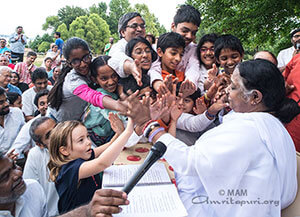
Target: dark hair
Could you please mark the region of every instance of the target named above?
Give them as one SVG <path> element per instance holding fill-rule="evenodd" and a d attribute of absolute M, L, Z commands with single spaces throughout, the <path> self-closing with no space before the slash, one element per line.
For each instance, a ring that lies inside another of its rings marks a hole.
<path fill-rule="evenodd" d="M 48 75 L 44 67 L 39 67 L 35 69 L 32 73 L 32 83 L 35 83 L 37 79 L 48 79 Z"/>
<path fill-rule="evenodd" d="M 157 48 L 160 48 L 162 51 L 164 53 L 166 49 L 171 47 L 178 48 L 182 47 L 184 50 L 185 46 L 185 41 L 183 37 L 179 34 L 174 32 L 168 32 L 170 33 L 165 33 L 160 36 L 157 43 Z"/>
<path fill-rule="evenodd" d="M 38 108 L 38 101 L 40 97 L 41 99 L 41 97 L 49 94 L 49 90 L 45 89 L 43 90 L 42 90 L 37 93 L 36 94 L 34 99 L 34 103 Z"/>
<path fill-rule="evenodd" d="M 298 29 L 293 29 L 295 30 L 291 31 L 290 36 L 292 38 L 294 35 L 295 34 L 298 32 L 300 32 L 300 28 L 296 28 Z"/>
<path fill-rule="evenodd" d="M 131 39 L 127 44 L 125 50 L 125 54 L 130 57 L 132 57 L 132 53 L 134 48 L 136 44 L 140 43 L 144 43 L 145 44 L 150 48 L 151 52 L 152 62 L 154 62 L 157 58 L 157 54 L 153 48 L 152 47 L 149 41 L 142 37 L 138 36 L 138 37 Z"/>
<path fill-rule="evenodd" d="M 240 63 L 238 68 L 244 85 L 247 90 L 251 90 L 256 89 L 260 91 L 263 96 L 262 101 L 267 108 L 269 113 L 270 112 L 282 122 L 284 123 L 288 123 L 296 116 L 300 113 L 300 108 L 296 102 L 292 99 L 286 97 L 285 90 L 285 82 L 283 77 L 278 68 L 274 64 L 267 60 L 261 59 L 257 59 L 255 60 L 251 60 Z"/>
<path fill-rule="evenodd" d="M 137 90 L 141 90 L 149 86 L 150 86 L 150 76 L 146 74 L 143 73 L 142 76 L 142 86 L 139 86 L 136 81 L 134 77 L 131 75 L 127 76 L 129 77 L 119 79 L 119 84 L 123 86 L 123 91 L 126 95 L 127 93 L 127 91 L 130 90 L 133 92 L 135 92 Z"/>
<path fill-rule="evenodd" d="M 16 30 L 17 29 L 20 28 L 24 28 L 21 26 L 17 26 Z"/>
<path fill-rule="evenodd" d="M 9 104 L 11 105 L 15 103 L 19 96 L 20 98 L 21 96 L 19 93 L 15 92 L 8 92 L 7 95 L 8 101 L 9 99 Z"/>
<path fill-rule="evenodd" d="M 10 72 L 13 73 L 18 77 L 18 82 L 20 79 L 20 78 L 19 74 L 15 71 Z"/>
<path fill-rule="evenodd" d="M 54 61 L 53 60 L 51 57 L 47 57 L 44 59 L 44 63 L 45 62 L 48 60 Z"/>
<path fill-rule="evenodd" d="M 55 32 L 56 35 L 60 37 L 61 37 L 61 33 L 59 32 Z"/>
<path fill-rule="evenodd" d="M 195 24 L 195 25 L 199 27 L 201 22 L 201 15 L 199 11 L 192 6 L 190 5 L 181 5 L 179 9 L 177 10 L 176 15 L 175 15 L 173 20 L 176 27 L 179 23 L 181 23 L 186 22 Z"/>
<path fill-rule="evenodd" d="M 196 102 L 197 98 L 201 97 L 201 91 L 198 87 L 195 92 L 191 95 L 187 96 L 188 97 L 192 99 L 194 103 Z M 176 95 L 178 95 L 180 87 L 182 83 L 182 81 L 180 82 L 178 82 L 176 86 Z"/>
<path fill-rule="evenodd" d="M 36 52 L 30 51 L 27 53 L 27 57 L 29 57 L 33 56 L 37 57 L 37 56 Z"/>
<path fill-rule="evenodd" d="M 91 77 L 92 75 L 95 79 L 98 76 L 97 69 L 100 67 L 107 65 L 108 60 L 112 57 L 105 55 L 102 56 L 99 56 L 95 58 L 92 62 L 89 67 L 91 71 Z"/>
<path fill-rule="evenodd" d="M 152 43 L 155 43 L 155 38 L 153 34 L 149 33 L 147 34 L 146 34 L 145 38 L 150 37 L 152 41 Z M 150 43 L 150 42 L 149 41 L 149 43 Z"/>
<path fill-rule="evenodd" d="M 124 15 L 119 19 L 118 26 L 118 31 L 120 38 L 122 38 L 121 31 L 126 29 L 128 22 L 132 19 L 136 17 L 141 17 L 141 19 L 143 19 L 141 15 L 139 14 L 141 13 L 135 12 L 130 12 Z"/>
<path fill-rule="evenodd" d="M 44 116 L 42 117 L 40 117 L 33 121 L 30 127 L 29 132 L 31 137 L 35 142 L 43 144 L 42 143 L 41 138 L 43 138 L 39 135 L 36 135 L 35 132 L 38 127 L 45 122 L 50 119 L 52 118 Z"/>
<path fill-rule="evenodd" d="M 218 60 L 222 49 L 230 49 L 234 51 L 238 51 L 242 57 L 243 53 L 244 55 L 244 50 L 241 42 L 238 38 L 230 34 L 224 34 L 226 35 L 222 35 L 215 41 L 214 48 L 214 50 L 215 56 Z"/>
<path fill-rule="evenodd" d="M 210 33 L 212 34 L 207 34 L 201 37 L 197 46 L 197 50 L 196 51 L 197 57 L 199 61 L 199 64 L 202 65 L 203 63 L 201 59 L 200 50 L 204 43 L 208 42 L 212 42 L 210 43 L 215 44 L 216 39 L 217 41 L 218 35 L 214 33 Z"/>
<path fill-rule="evenodd" d="M 68 64 L 64 64 L 60 74 L 58 78 L 53 87 L 49 93 L 48 98 L 48 102 L 51 107 L 56 109 L 57 110 L 58 110 L 62 103 L 62 90 L 64 81 L 67 74 L 71 71 L 72 67 Z M 71 37 L 73 38 L 68 39 L 64 45 L 63 48 L 63 56 L 67 59 L 65 60 L 69 60 L 70 54 L 74 49 L 82 48 L 84 50 L 90 51 L 89 47 L 86 41 L 80 38 L 76 37 Z"/>

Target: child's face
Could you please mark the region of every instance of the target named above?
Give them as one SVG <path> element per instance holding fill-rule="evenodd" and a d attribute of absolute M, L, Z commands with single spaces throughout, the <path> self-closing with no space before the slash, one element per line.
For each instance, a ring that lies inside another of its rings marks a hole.
<path fill-rule="evenodd" d="M 196 39 L 196 34 L 198 30 L 198 26 L 190 22 L 184 22 L 182 23 L 178 23 L 176 27 L 174 23 L 172 25 L 172 31 L 180 34 L 184 38 L 186 46 L 190 43 Z"/>
<path fill-rule="evenodd" d="M 216 60 L 214 54 L 214 44 L 210 42 L 206 42 L 201 46 L 200 50 L 200 54 L 201 60 L 205 67 L 208 69 L 212 68 L 212 64 L 215 63 Z"/>
<path fill-rule="evenodd" d="M 158 54 L 161 58 L 162 69 L 171 73 L 176 69 L 182 58 L 183 54 L 183 48 L 181 47 L 177 48 L 173 47 L 169 47 L 163 53 L 162 50 L 159 48 L 157 48 L 157 52 Z"/>
<path fill-rule="evenodd" d="M 81 48 L 76 48 L 78 49 L 73 49 L 70 54 L 69 57 L 68 61 L 71 66 L 72 67 L 74 68 L 76 72 L 84 76 L 88 75 L 89 71 L 89 64 L 91 63 L 92 57 L 89 50 L 85 50 Z"/>
<path fill-rule="evenodd" d="M 50 68 L 52 64 L 52 60 L 49 59 L 45 61 L 45 66 L 48 68 Z"/>
<path fill-rule="evenodd" d="M 231 74 L 232 74 L 236 66 L 242 61 L 243 57 L 238 51 L 229 49 L 222 49 L 220 53 L 218 61 L 221 66 L 222 67 L 223 67 L 226 73 Z"/>
<path fill-rule="evenodd" d="M 29 56 L 28 58 L 27 56 L 27 61 L 28 65 L 29 65 L 33 64 L 37 57 L 38 56 Z"/>
<path fill-rule="evenodd" d="M 72 131 L 71 136 L 72 134 L 71 138 L 68 139 L 67 146 L 64 155 L 67 154 L 70 159 L 76 159 L 81 158 L 85 160 L 88 160 L 91 156 L 92 149 L 91 148 L 92 143 L 88 135 L 87 128 L 81 125 L 79 125 Z M 71 148 L 71 139 L 72 141 L 73 148 Z"/>
<path fill-rule="evenodd" d="M 138 60 L 140 61 L 141 67 L 141 68 L 145 70 L 149 70 L 151 66 L 152 61 L 151 50 L 146 44 L 139 42 L 134 47 L 131 55 L 133 59 Z"/>
<path fill-rule="evenodd" d="M 105 90 L 112 93 L 116 91 L 118 84 L 118 76 L 114 70 L 107 65 L 106 65 L 99 67 L 97 70 L 97 76 L 96 80 L 99 85 Z"/>
<path fill-rule="evenodd" d="M 190 97 L 188 97 L 184 98 L 181 102 L 180 100 L 180 103 L 182 107 L 182 109 L 184 113 L 191 113 L 193 112 L 194 102 Z"/>

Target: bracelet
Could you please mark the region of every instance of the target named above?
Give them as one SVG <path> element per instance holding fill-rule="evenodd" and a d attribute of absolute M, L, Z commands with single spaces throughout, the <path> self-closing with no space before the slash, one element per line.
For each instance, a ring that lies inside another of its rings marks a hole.
<path fill-rule="evenodd" d="M 150 136 L 148 141 L 151 142 L 152 142 L 153 137 L 159 133 L 159 132 L 164 131 L 164 128 L 162 127 L 160 127 L 156 129 Z"/>
<path fill-rule="evenodd" d="M 155 127 L 160 127 L 160 124 L 156 122 L 154 122 L 150 124 L 148 128 L 144 131 L 144 135 L 147 139 L 148 138 L 151 131 L 154 130 Z"/>
<path fill-rule="evenodd" d="M 210 114 L 208 111 L 207 109 L 205 114 L 209 117 L 211 118 L 215 118 L 216 116 L 217 115 Z"/>
<path fill-rule="evenodd" d="M 205 92 L 204 97 L 207 101 L 211 101 L 210 100 L 207 95 L 207 92 L 206 94 Z"/>
<path fill-rule="evenodd" d="M 153 122 L 156 122 L 154 120 L 151 120 L 147 121 L 142 130 L 143 133 L 148 126 L 150 124 Z"/>

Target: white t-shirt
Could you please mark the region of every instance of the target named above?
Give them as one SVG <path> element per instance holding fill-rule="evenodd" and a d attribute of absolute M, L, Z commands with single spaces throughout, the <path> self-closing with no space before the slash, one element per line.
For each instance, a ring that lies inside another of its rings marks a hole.
<path fill-rule="evenodd" d="M 278 64 L 278 68 L 286 66 L 291 59 L 292 59 L 293 55 L 293 54 L 295 50 L 294 46 L 291 47 L 280 51 L 277 57 Z"/>

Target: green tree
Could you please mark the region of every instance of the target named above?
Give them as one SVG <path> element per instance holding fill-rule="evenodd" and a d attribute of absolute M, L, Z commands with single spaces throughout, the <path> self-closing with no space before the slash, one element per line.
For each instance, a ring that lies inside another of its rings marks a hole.
<path fill-rule="evenodd" d="M 79 17 L 78 17 L 70 24 L 69 35 L 71 37 L 75 36 L 78 37 L 85 39 L 88 43 L 93 52 L 98 53 L 102 53 L 103 49 L 104 49 L 105 43 L 110 36 L 110 32 L 109 27 L 104 19 L 103 19 L 97 14 L 89 14 L 91 15 L 87 15 Z"/>
<path fill-rule="evenodd" d="M 108 17 L 107 23 L 109 26 L 110 30 L 112 34 L 118 34 L 118 22 L 120 17 L 129 12 L 133 11 L 128 0 L 111 0 L 109 4 L 109 19 Z"/>
<path fill-rule="evenodd" d="M 67 28 L 67 25 L 64 23 L 63 23 L 57 27 L 56 31 L 60 32 L 61 33 L 61 37 L 64 41 L 68 39 L 69 37 L 69 32 Z"/>
<path fill-rule="evenodd" d="M 56 30 L 59 25 L 60 25 L 59 18 L 58 16 L 49 16 L 46 18 L 46 22 L 42 25 L 42 29 L 44 30 L 51 29 L 54 31 Z"/>
<path fill-rule="evenodd" d="M 49 50 L 50 46 L 51 43 L 44 41 L 40 43 L 38 47 L 38 52 L 47 52 Z"/>
<path fill-rule="evenodd" d="M 136 11 L 139 12 L 145 21 L 146 25 L 146 32 L 149 32 L 156 36 L 158 36 L 163 33 L 167 31 L 166 30 L 164 27 L 165 26 L 161 26 L 154 14 L 150 13 L 148 6 L 145 4 L 136 4 L 135 7 Z"/>
<path fill-rule="evenodd" d="M 247 0 L 242 1 L 232 0 L 187 0 L 186 3 L 198 8 L 202 15 L 203 19 L 201 26 L 203 28 L 208 32 L 229 33 L 234 35 L 241 39 L 241 40 L 248 49 L 255 49 L 259 48 L 264 49 L 270 45 L 276 45 L 280 47 L 273 47 L 273 52 L 283 48 L 279 46 L 287 43 L 276 43 L 281 40 L 283 37 L 285 41 L 289 41 L 289 32 L 294 28 L 299 27 L 300 21 L 300 2 L 297 0 Z"/>
<path fill-rule="evenodd" d="M 106 3 L 105 2 L 102 2 L 98 3 L 98 5 L 94 4 L 90 7 L 89 8 L 89 12 L 90 14 L 93 13 L 97 14 L 103 19 L 107 22 L 108 18 L 107 12 L 107 8 L 108 8 Z"/>
<path fill-rule="evenodd" d="M 38 35 L 37 36 L 32 42 L 30 42 L 29 46 L 32 50 L 40 52 L 39 47 L 39 45 L 43 42 L 47 42 L 48 44 L 47 51 L 50 47 L 50 43 L 53 43 L 53 37 L 47 33 L 45 34 L 41 37 Z"/>
<path fill-rule="evenodd" d="M 66 27 L 69 28 L 69 25 L 78 17 L 82 16 L 87 15 L 87 11 L 86 10 L 79 7 L 70 6 L 66 6 L 66 7 L 59 9 L 58 14 L 58 16 L 60 23 L 64 23 L 68 26 Z"/>

